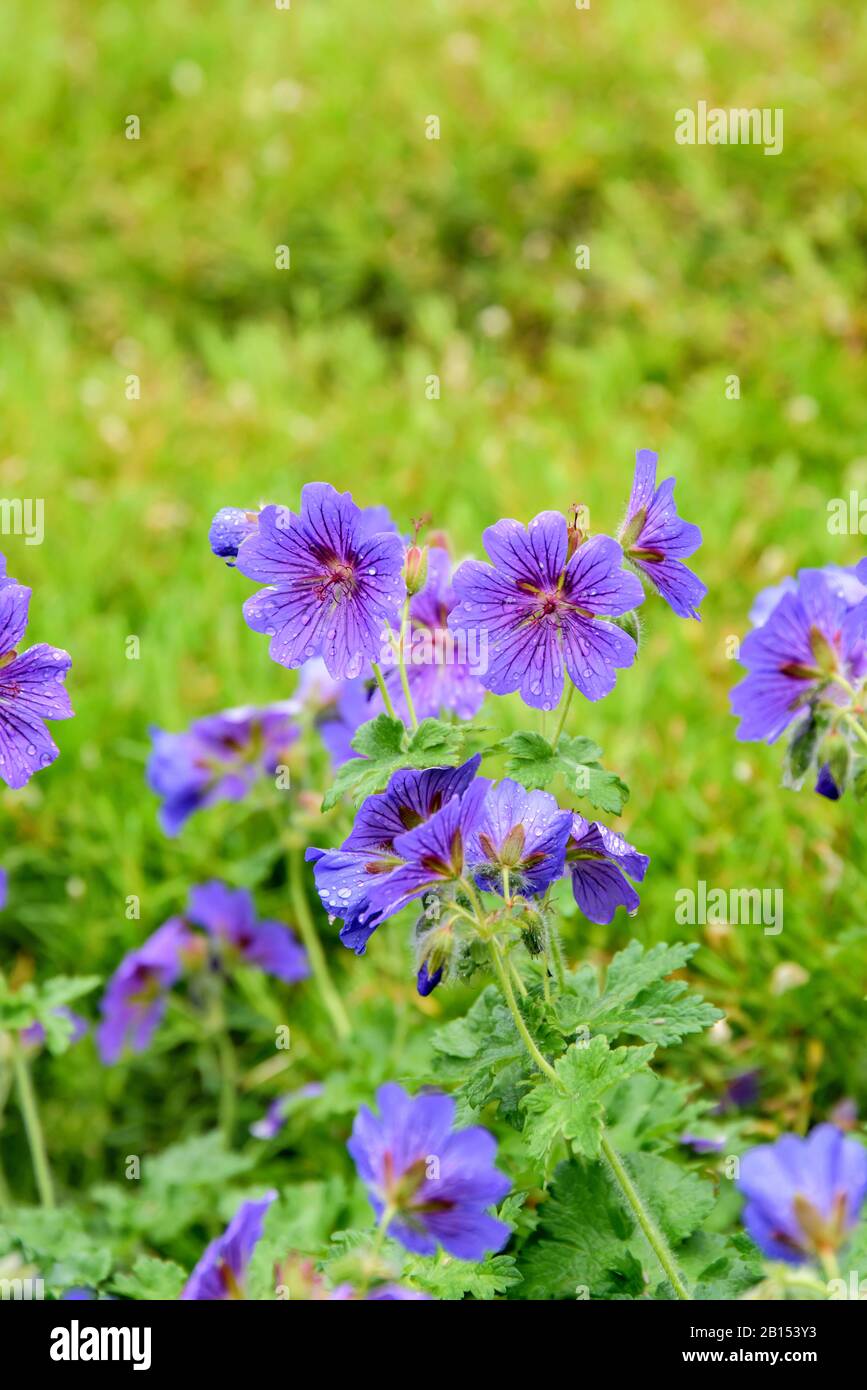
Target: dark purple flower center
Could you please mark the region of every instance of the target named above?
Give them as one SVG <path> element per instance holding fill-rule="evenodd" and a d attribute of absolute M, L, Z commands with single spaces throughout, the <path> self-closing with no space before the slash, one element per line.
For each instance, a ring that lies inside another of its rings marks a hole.
<path fill-rule="evenodd" d="M 316 580 L 316 597 L 320 602 L 330 598 L 336 604 L 352 596 L 357 587 L 356 567 L 350 560 L 334 555 L 324 558 L 323 570 Z"/>

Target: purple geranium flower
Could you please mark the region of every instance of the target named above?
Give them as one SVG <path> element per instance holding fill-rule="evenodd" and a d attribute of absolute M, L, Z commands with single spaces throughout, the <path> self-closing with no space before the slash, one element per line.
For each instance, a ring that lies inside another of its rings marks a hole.
<path fill-rule="evenodd" d="M 0 910 L 5 908 L 7 900 L 8 878 L 5 870 L 0 869 Z"/>
<path fill-rule="evenodd" d="M 767 1256 L 795 1263 L 836 1252 L 857 1221 L 867 1192 L 867 1152 L 857 1140 L 846 1136 L 834 1125 L 820 1124 L 806 1138 L 786 1134 L 772 1144 L 759 1145 L 741 1158 L 738 1186 L 747 1199 L 743 1221 L 750 1236 Z"/>
<path fill-rule="evenodd" d="M 314 1082 L 305 1085 L 272 1101 L 261 1119 L 250 1126 L 250 1133 L 256 1138 L 267 1140 L 274 1138 L 284 1126 L 289 1113 L 305 1100 L 319 1097 L 323 1092 L 323 1084 Z"/>
<path fill-rule="evenodd" d="M 0 554 L 0 777 L 13 789 L 22 788 L 37 771 L 50 765 L 59 755 L 59 750 L 47 730 L 45 719 L 64 719 L 74 716 L 64 684 L 72 660 L 67 652 L 40 642 L 19 655 L 17 648 L 26 631 L 31 590 L 6 575 L 6 559 Z"/>
<path fill-rule="evenodd" d="M 479 820 L 488 785 L 485 779 L 478 779 L 469 786 L 462 796 L 454 795 L 426 821 L 396 837 L 393 844 L 393 852 L 400 863 L 390 873 L 372 879 L 367 890 L 366 910 L 377 925 L 426 893 L 435 893 L 457 885 L 470 869 L 467 858 L 468 847 Z"/>
<path fill-rule="evenodd" d="M 817 571 L 824 575 L 832 591 L 838 594 L 848 609 L 854 607 L 867 597 L 867 570 L 863 575 L 863 582 L 858 576 L 858 567 L 843 567 L 833 564 L 827 564 Z M 753 627 L 763 626 L 785 594 L 798 594 L 798 580 L 788 575 L 779 583 L 763 590 L 756 596 L 749 615 Z"/>
<path fill-rule="evenodd" d="M 310 968 L 305 950 L 285 925 L 279 922 L 257 920 L 252 896 L 246 889 L 232 889 L 222 882 L 214 880 L 191 889 L 188 911 L 189 919 L 232 948 L 246 961 L 288 983 L 294 983 L 309 976 Z"/>
<path fill-rule="evenodd" d="M 147 770 L 148 784 L 164 800 L 160 812 L 160 822 L 166 835 L 176 835 L 190 815 L 221 800 L 237 801 L 243 798 L 260 777 L 273 774 L 284 761 L 299 732 L 295 722 L 298 707 L 295 701 L 284 701 L 259 708 L 248 706 L 227 710 L 195 721 L 186 732 L 175 734 L 152 728 L 153 749 Z"/>
<path fill-rule="evenodd" d="M 608 619 L 628 613 L 644 600 L 640 580 L 623 570 L 620 545 L 603 535 L 586 542 L 570 555 L 570 538 L 565 517 L 553 511 L 539 514 L 527 528 L 512 519 L 502 520 L 484 532 L 484 545 L 493 565 L 468 560 L 458 568 L 452 584 L 460 601 L 447 618 L 454 633 L 476 634 L 488 656 L 488 668 L 480 678 L 485 686 L 499 695 L 519 691 L 523 701 L 534 708 L 551 709 L 559 703 L 564 683 L 564 670 L 587 698 L 595 701 L 612 691 L 616 669 L 632 665 L 637 647 L 631 637 Z"/>
<path fill-rule="evenodd" d="M 487 1208 L 503 1199 L 511 1187 L 509 1179 L 495 1167 L 496 1140 L 481 1126 L 453 1132 L 455 1102 L 445 1095 L 425 1093 L 412 1098 L 398 1084 L 388 1083 L 377 1090 L 379 1117 L 363 1106 L 356 1117 L 348 1148 L 379 1220 L 388 1212 L 390 1233 L 412 1252 L 423 1255 L 435 1254 L 438 1242 L 451 1255 L 468 1260 L 482 1260 L 487 1252 L 500 1250 L 510 1236 L 509 1227 L 488 1214 Z"/>
<path fill-rule="evenodd" d="M 294 669 L 313 656 L 321 654 L 331 675 L 337 678 L 358 676 L 365 659 L 378 660 L 387 625 L 397 628 L 405 587 L 401 574 L 405 547 L 399 536 L 389 531 L 368 532 L 368 521 L 349 493 L 340 494 L 328 483 L 309 483 L 303 488 L 300 516 L 269 505 L 261 512 L 257 531 L 242 543 L 236 566 L 245 576 L 269 586 L 246 601 L 243 614 L 250 628 L 270 635 L 270 656 L 280 664 Z"/>
<path fill-rule="evenodd" d="M 107 1065 L 117 1062 L 126 1040 L 135 1052 L 141 1052 L 148 1044 L 165 1011 L 166 993 L 182 974 L 184 951 L 192 945 L 195 937 L 181 918 L 173 918 L 161 926 L 141 947 L 126 955 L 110 981 L 100 1006 L 103 1019 L 97 1031 L 97 1044 L 103 1062 Z"/>
<path fill-rule="evenodd" d="M 470 836 L 467 854 L 478 887 L 503 894 L 503 870 L 508 870 L 509 893 L 529 897 L 544 893 L 550 884 L 564 874 L 566 846 L 572 825 L 572 813 L 559 807 L 554 797 L 541 790 L 530 791 L 507 777 L 490 786 L 478 820 Z"/>
<path fill-rule="evenodd" d="M 377 914 L 369 904 L 369 892 L 403 863 L 403 857 L 396 848 L 396 840 L 407 831 L 426 822 L 452 798 L 462 796 L 471 783 L 480 763 L 478 754 L 458 768 L 433 768 L 422 771 L 400 770 L 392 776 L 385 791 L 368 797 L 359 810 L 352 831 L 339 850 L 307 849 L 305 858 L 314 864 L 317 890 L 325 908 L 345 923 L 339 935 L 345 945 L 362 955 L 372 931 L 391 913 L 383 906 Z"/>
<path fill-rule="evenodd" d="M 81 1039 L 88 1031 L 89 1025 L 86 1019 L 66 1006 L 60 1006 L 52 1011 L 55 1015 L 64 1017 L 70 1024 L 69 1044 L 72 1045 Z M 20 1037 L 22 1042 L 28 1045 L 36 1047 L 44 1045 L 46 1038 L 46 1032 L 42 1023 L 37 1020 L 27 1027 L 21 1030 Z"/>
<path fill-rule="evenodd" d="M 643 881 L 650 858 L 641 853 L 621 836 L 598 822 L 591 822 L 574 812 L 571 835 L 566 852 L 566 863 L 571 873 L 575 900 L 586 917 L 597 924 L 606 925 L 611 922 L 618 907 L 623 905 L 629 913 L 634 913 L 639 905 L 639 896 L 626 876 L 638 882 Z"/>
<path fill-rule="evenodd" d="M 637 451 L 634 481 L 626 515 L 619 536 L 625 555 L 653 585 L 679 616 L 699 619 L 697 608 L 707 592 L 707 587 L 682 561 L 698 550 L 702 540 L 700 528 L 679 518 L 673 496 L 675 478 L 669 478 L 656 487 L 657 453 L 646 449 Z"/>
<path fill-rule="evenodd" d="M 741 660 L 750 673 L 731 692 L 732 710 L 741 720 L 737 736 L 742 741 L 758 740 L 775 741 L 792 720 L 803 713 L 811 700 L 821 694 L 825 699 L 845 703 L 848 697 L 835 678 L 857 682 L 867 668 L 867 599 L 851 608 L 822 570 L 804 570 L 799 574 L 797 593 L 785 593 L 762 625 L 749 633 L 741 645 Z"/>
<path fill-rule="evenodd" d="M 452 711 L 464 720 L 473 718 L 483 703 L 486 692 L 480 677 L 486 663 L 486 654 L 483 649 L 473 652 L 467 651 L 467 642 L 449 630 L 448 618 L 458 602 L 450 580 L 450 560 L 447 550 L 432 546 L 428 552 L 427 580 L 424 586 L 410 601 L 410 626 L 403 645 L 406 674 L 417 719 L 437 717 L 445 710 Z M 385 680 L 395 712 L 408 724 L 409 716 L 398 667 L 390 664 L 385 673 Z M 373 691 L 371 716 L 386 708 L 379 691 Z"/>
<path fill-rule="evenodd" d="M 228 506 L 220 509 L 214 517 L 209 530 L 208 538 L 213 554 L 225 560 L 230 566 L 238 553 L 241 543 L 249 536 L 255 534 L 258 527 L 259 509 L 249 510 Z"/>
<path fill-rule="evenodd" d="M 273 1190 L 266 1193 L 261 1200 L 243 1202 L 222 1235 L 210 1243 L 192 1272 L 180 1296 L 182 1300 L 211 1301 L 245 1298 L 244 1282 L 247 1269 L 255 1247 L 262 1236 L 265 1216 L 277 1193 Z"/>

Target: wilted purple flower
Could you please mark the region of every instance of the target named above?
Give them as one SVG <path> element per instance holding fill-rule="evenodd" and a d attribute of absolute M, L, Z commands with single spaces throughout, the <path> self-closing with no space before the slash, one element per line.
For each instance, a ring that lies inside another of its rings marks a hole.
<path fill-rule="evenodd" d="M 572 813 L 559 807 L 554 797 L 541 790 L 529 791 L 513 780 L 505 778 L 488 789 L 477 824 L 470 834 L 467 856 L 478 886 L 503 894 L 504 881 L 503 870 L 507 868 L 509 892 L 526 897 L 540 895 L 564 873 L 566 847 L 572 825 Z"/>
<path fill-rule="evenodd" d="M 243 614 L 250 628 L 270 635 L 270 656 L 278 663 L 292 669 L 321 654 L 331 675 L 338 678 L 358 676 L 365 659 L 378 660 L 385 628 L 399 626 L 399 608 L 406 594 L 401 572 L 405 547 L 399 536 L 390 531 L 367 532 L 369 523 L 348 493 L 340 494 L 328 483 L 309 483 L 303 488 L 300 516 L 269 505 L 260 514 L 258 530 L 244 541 L 238 553 L 237 568 L 250 579 L 269 585 L 246 601 Z"/>
<path fill-rule="evenodd" d="M 68 1020 L 71 1028 L 69 1042 L 71 1046 L 78 1041 L 87 1033 L 89 1026 L 87 1020 L 66 1006 L 60 1006 L 52 1012 Z M 46 1032 L 42 1023 L 38 1020 L 20 1031 L 20 1038 L 23 1043 L 30 1046 L 42 1046 L 46 1039 Z"/>
<path fill-rule="evenodd" d="M 468 1260 L 482 1260 L 488 1251 L 499 1251 L 510 1236 L 509 1227 L 487 1213 L 487 1208 L 503 1199 L 511 1187 L 509 1179 L 495 1167 L 496 1141 L 488 1131 L 478 1126 L 453 1132 L 455 1102 L 445 1095 L 425 1093 L 412 1098 L 398 1084 L 388 1083 L 377 1090 L 379 1117 L 363 1106 L 357 1114 L 348 1146 L 378 1219 L 389 1214 L 388 1232 L 414 1253 L 431 1256 L 439 1243 L 451 1255 Z"/>
<path fill-rule="evenodd" d="M 749 633 L 741 645 L 741 660 L 750 673 L 731 692 L 732 710 L 741 721 L 736 737 L 742 741 L 759 740 L 774 741 L 815 696 L 845 704 L 848 697 L 836 678 L 856 682 L 867 669 L 867 599 L 850 608 L 821 570 L 803 570 L 799 576 L 797 593 L 785 593 L 762 625 Z"/>
<path fill-rule="evenodd" d="M 127 954 L 112 977 L 100 1005 L 103 1020 L 97 1031 L 97 1044 L 103 1064 L 110 1065 L 117 1061 L 126 1040 L 136 1053 L 146 1048 L 165 1011 L 166 993 L 182 974 L 184 951 L 193 945 L 194 936 L 181 918 L 172 918 L 164 924 L 139 948 Z"/>
<path fill-rule="evenodd" d="M 486 692 L 480 676 L 486 662 L 486 654 L 482 648 L 474 653 L 467 651 L 467 642 L 448 629 L 448 618 L 458 600 L 450 581 L 450 560 L 447 550 L 432 546 L 428 552 L 427 580 L 424 586 L 410 601 L 410 626 L 404 644 L 405 670 L 417 719 L 437 717 L 444 711 L 452 711 L 464 720 L 473 718 L 483 703 Z M 396 715 L 408 723 L 409 715 L 397 664 L 385 668 L 385 680 Z M 371 717 L 385 709 L 381 694 L 375 689 L 371 699 Z"/>
<path fill-rule="evenodd" d="M 656 487 L 657 453 L 647 449 L 637 451 L 634 480 L 626 516 L 618 537 L 626 556 L 651 583 L 679 616 L 700 619 L 697 609 L 708 588 L 682 561 L 694 553 L 701 545 L 702 535 L 699 527 L 683 521 L 678 515 L 673 496 L 675 480 L 672 476 Z"/>
<path fill-rule="evenodd" d="M 19 654 L 17 648 L 26 631 L 31 590 L 6 575 L 6 559 L 0 554 L 0 776 L 13 790 L 23 787 L 35 772 L 50 765 L 59 755 L 59 750 L 47 730 L 45 719 L 64 719 L 74 716 L 64 684 L 71 662 L 69 653 L 41 642 Z"/>
<path fill-rule="evenodd" d="M 231 565 L 232 561 L 237 555 L 240 545 L 246 537 L 255 533 L 258 527 L 259 509 L 249 510 L 230 506 L 221 508 L 214 517 L 209 530 L 208 539 L 213 553 Z"/>
<path fill-rule="evenodd" d="M 484 532 L 484 547 L 494 564 L 466 560 L 454 575 L 453 586 L 460 601 L 447 618 L 454 633 L 477 634 L 488 653 L 488 668 L 480 678 L 486 687 L 500 695 L 519 690 L 522 699 L 533 708 L 551 709 L 559 702 L 564 686 L 564 666 L 574 684 L 590 700 L 599 700 L 615 686 L 615 669 L 632 665 L 637 647 L 631 636 L 607 619 L 629 613 L 645 598 L 638 578 L 622 569 L 622 552 L 616 541 L 604 536 L 595 537 L 570 554 L 570 539 L 565 516 L 555 512 L 539 513 L 527 529 L 514 519 L 501 520 Z"/>
<path fill-rule="evenodd" d="M 566 864 L 571 873 L 575 900 L 586 917 L 597 924 L 606 925 L 611 922 L 618 907 L 622 906 L 630 913 L 636 912 L 640 898 L 626 876 L 638 882 L 643 881 L 650 858 L 641 853 L 621 836 L 598 822 L 590 822 L 576 812 L 573 819 L 571 836 L 566 851 Z"/>
<path fill-rule="evenodd" d="M 222 1235 L 210 1243 L 192 1272 L 180 1296 L 182 1300 L 211 1301 L 245 1298 L 244 1283 L 248 1266 L 256 1245 L 262 1236 L 265 1217 L 268 1209 L 277 1196 L 275 1190 L 266 1193 L 261 1200 L 243 1202 Z"/>
<path fill-rule="evenodd" d="M 289 1113 L 305 1100 L 319 1097 L 323 1092 L 323 1084 L 314 1082 L 305 1085 L 291 1092 L 278 1097 L 271 1102 L 262 1118 L 250 1125 L 250 1132 L 254 1137 L 265 1140 L 273 1139 L 284 1126 Z"/>
<path fill-rule="evenodd" d="M 232 948 L 246 961 L 290 984 L 309 976 L 310 968 L 306 953 L 287 926 L 279 922 L 257 920 L 252 896 L 246 889 L 232 889 L 222 882 L 214 880 L 191 889 L 188 911 L 189 919 Z"/>
<path fill-rule="evenodd" d="M 299 732 L 295 721 L 298 707 L 295 701 L 284 701 L 259 708 L 247 706 L 227 710 L 195 721 L 186 732 L 174 734 L 152 727 L 153 750 L 148 764 L 147 775 L 149 787 L 165 800 L 160 810 L 160 822 L 166 835 L 176 835 L 190 815 L 221 800 L 235 801 L 243 799 L 257 780 L 266 775 L 272 775 L 284 761 Z"/>
<path fill-rule="evenodd" d="M 843 1135 L 834 1125 L 820 1124 L 806 1138 L 786 1134 L 772 1144 L 764 1144 L 750 1150 L 741 1159 L 738 1186 L 748 1200 L 743 1217 L 746 1231 L 768 1257 L 796 1263 L 836 1252 L 858 1220 L 867 1190 L 867 1152 L 857 1140 Z"/>
<path fill-rule="evenodd" d="M 422 771 L 400 770 L 392 776 L 385 791 L 368 797 L 358 811 L 352 831 L 339 850 L 307 849 L 305 858 L 313 863 L 317 889 L 323 905 L 329 913 L 342 919 L 341 941 L 361 955 L 373 930 L 391 913 L 383 909 L 379 915 L 371 909 L 368 899 L 370 890 L 403 863 L 402 857 L 395 847 L 396 839 L 410 829 L 424 823 L 452 798 L 464 794 L 481 762 L 477 755 L 458 768 L 433 768 Z"/>

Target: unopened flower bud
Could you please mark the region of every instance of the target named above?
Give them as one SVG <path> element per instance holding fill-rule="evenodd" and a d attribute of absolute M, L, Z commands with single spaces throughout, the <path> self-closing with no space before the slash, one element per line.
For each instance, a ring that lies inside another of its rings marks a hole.
<path fill-rule="evenodd" d="M 413 544 L 407 550 L 404 569 L 404 577 L 408 595 L 413 596 L 423 589 L 427 581 L 428 563 L 428 547 Z"/>

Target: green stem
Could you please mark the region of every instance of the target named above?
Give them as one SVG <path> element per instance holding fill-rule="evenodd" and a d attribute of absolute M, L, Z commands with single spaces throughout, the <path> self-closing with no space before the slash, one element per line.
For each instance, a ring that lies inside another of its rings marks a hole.
<path fill-rule="evenodd" d="M 41 1204 L 44 1208 L 53 1208 L 55 1204 L 53 1186 L 35 1094 L 27 1062 L 17 1038 L 11 1040 L 14 1071 L 19 1103 L 26 1131 L 34 1174 Z"/>
<path fill-rule="evenodd" d="M 502 990 L 518 1031 L 527 1050 L 539 1069 L 559 1088 L 562 1084 L 553 1066 L 545 1059 L 529 1031 L 518 1006 L 507 969 L 497 942 L 492 938 L 489 942 L 494 965 Z"/>
<path fill-rule="evenodd" d="M 678 1271 L 672 1254 L 664 1238 L 652 1218 L 617 1152 L 603 1132 L 601 1140 L 602 1150 L 625 1199 L 632 1211 L 678 1298 L 688 1300 L 690 1296 Z M 555 1069 L 541 1053 L 521 1014 L 497 943 L 492 938 L 490 945 L 495 968 L 507 1003 L 518 1031 L 533 1061 L 558 1089 L 563 1090 L 562 1082 Z"/>
<path fill-rule="evenodd" d="M 867 733 L 856 718 L 849 712 L 843 714 L 843 720 L 847 725 L 866 746 L 867 744 Z"/>
<path fill-rule="evenodd" d="M 396 1214 L 395 1208 L 388 1205 L 384 1208 L 376 1229 L 375 1237 L 367 1254 L 366 1267 L 363 1272 L 362 1279 L 357 1292 L 366 1294 L 370 1284 L 372 1276 L 375 1272 L 375 1265 L 380 1256 L 389 1225 Z"/>
<path fill-rule="evenodd" d="M 552 747 L 556 748 L 564 728 L 567 719 L 575 689 L 574 685 L 567 677 L 568 685 L 563 701 L 559 720 L 556 729 L 553 741 Z"/>
<path fill-rule="evenodd" d="M 393 719 L 398 719 L 380 667 L 377 662 L 370 662 L 376 679 L 378 687 L 384 703 L 387 714 Z"/>
<path fill-rule="evenodd" d="M 403 611 L 399 636 L 397 656 L 401 683 L 407 709 L 413 731 L 419 727 L 410 690 L 404 657 L 404 641 L 408 624 L 409 598 L 407 598 Z"/>
<path fill-rule="evenodd" d="M 560 992 L 566 992 L 566 983 L 564 965 L 561 946 L 556 929 L 552 927 L 548 934 L 548 941 L 552 963 Z"/>
<path fill-rule="evenodd" d="M 350 1037 L 351 1023 L 342 1000 L 332 980 L 325 955 L 312 916 L 302 880 L 303 862 L 300 848 L 294 846 L 289 852 L 289 882 L 291 899 L 298 927 L 310 961 L 312 971 L 323 1003 L 330 1016 L 337 1035 L 343 1041 Z"/>
<path fill-rule="evenodd" d="M 233 1140 L 236 1109 L 236 1097 L 238 1081 L 237 1059 L 234 1046 L 227 1028 L 221 1024 L 217 1037 L 217 1046 L 220 1076 L 219 1119 L 220 1127 L 227 1148 L 231 1149 Z"/>
<path fill-rule="evenodd" d="M 601 1139 L 602 1150 L 628 1204 L 674 1290 L 678 1299 L 688 1301 L 690 1295 L 676 1266 L 672 1252 L 645 1205 L 620 1156 L 603 1132 Z"/>

